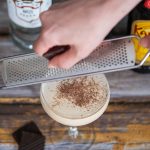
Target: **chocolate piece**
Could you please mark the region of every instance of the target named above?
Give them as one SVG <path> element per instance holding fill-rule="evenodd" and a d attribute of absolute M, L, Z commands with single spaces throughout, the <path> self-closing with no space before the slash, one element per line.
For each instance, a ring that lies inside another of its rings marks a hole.
<path fill-rule="evenodd" d="M 19 146 L 19 150 L 44 150 L 45 138 L 44 136 L 37 134 L 29 132 L 23 132 L 22 135 L 21 142 Z"/>
<path fill-rule="evenodd" d="M 30 122 L 26 124 L 13 133 L 13 136 L 17 143 L 20 144 L 22 136 L 22 132 L 24 131 L 38 134 L 42 136 L 42 134 L 37 126 L 34 122 Z"/>

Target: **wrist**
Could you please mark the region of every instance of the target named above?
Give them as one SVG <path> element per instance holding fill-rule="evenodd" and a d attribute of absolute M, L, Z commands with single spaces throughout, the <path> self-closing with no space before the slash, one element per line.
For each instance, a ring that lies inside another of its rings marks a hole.
<path fill-rule="evenodd" d="M 128 0 L 124 1 L 120 0 L 107 0 L 107 2 L 109 6 L 111 14 L 115 17 L 120 20 L 121 19 L 126 15 L 139 3 L 141 3 L 139 2 L 143 0 Z"/>
<path fill-rule="evenodd" d="M 110 25 L 112 29 L 112 26 L 114 26 L 125 16 L 139 3 L 141 3 L 139 2 L 143 0 L 128 0 L 124 1 L 120 0 L 99 0 L 99 6 L 98 4 L 99 9 L 96 9 L 101 13 L 100 16 L 101 18 L 103 14 L 105 18 L 105 19 L 108 23 L 109 20 L 108 28 Z M 103 5 L 105 12 L 101 12 L 101 9 L 102 5 Z"/>

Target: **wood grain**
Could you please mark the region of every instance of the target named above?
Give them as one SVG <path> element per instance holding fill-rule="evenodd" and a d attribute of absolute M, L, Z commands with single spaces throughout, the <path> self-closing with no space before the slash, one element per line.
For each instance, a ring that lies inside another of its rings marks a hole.
<path fill-rule="evenodd" d="M 123 103 L 119 102 L 117 103 L 110 103 L 110 104 L 106 112 L 100 118 L 90 125 L 84 126 L 80 128 L 83 133 L 84 131 L 83 137 L 85 141 L 89 139 L 89 134 L 87 131 L 90 129 L 92 129 L 95 138 L 94 141 L 96 143 L 109 143 L 118 144 L 122 144 L 124 149 L 128 145 L 129 148 L 133 144 L 141 146 L 143 143 L 148 144 L 146 147 L 150 148 L 149 146 L 150 140 L 150 129 L 149 131 L 150 125 L 150 103 L 147 102 L 143 103 Z M 47 138 L 47 144 L 54 143 L 60 143 L 59 138 L 63 139 L 62 138 L 64 131 L 65 133 L 68 127 L 61 125 L 48 117 L 44 111 L 39 103 L 33 105 L 31 101 L 31 104 L 13 104 L 15 105 L 4 103 L 0 103 L 0 143 L 5 144 L 13 144 L 15 143 L 11 135 L 15 130 L 24 124 L 32 120 L 36 123 Z M 116 150 L 118 146 L 112 146 Z M 61 137 L 57 136 L 56 135 L 60 135 Z"/>
<path fill-rule="evenodd" d="M 100 144 L 91 145 L 93 146 L 89 149 L 87 150 L 149 150 L 149 148 L 150 144 L 146 143 L 148 144 L 127 144 L 125 145 L 121 144 L 105 143 L 98 143 Z M 61 144 L 54 145 L 48 144 L 45 146 L 45 150 L 62 150 L 62 148 L 63 146 L 65 150 L 79 150 L 77 149 L 82 150 L 80 149 L 84 146 L 83 145 L 71 144 L 72 145 L 66 144 L 67 145 Z M 4 144 L 0 145 L 0 150 L 18 150 L 17 146 L 15 145 L 7 144 L 3 145 Z"/>
<path fill-rule="evenodd" d="M 123 71 L 119 72 L 106 74 L 108 80 L 110 85 L 111 93 L 111 98 L 110 103 L 106 112 L 97 120 L 93 123 L 89 125 L 84 126 L 79 129 L 82 134 L 82 139 L 88 143 L 91 138 L 95 143 L 88 149 L 93 150 L 150 150 L 150 82 L 150 74 L 146 75 L 138 74 L 132 71 Z M 0 150 L 17 150 L 18 148 L 11 134 L 20 127 L 25 124 L 32 120 L 36 123 L 42 132 L 46 137 L 46 143 L 45 150 L 55 149 L 60 150 L 64 149 L 67 150 L 72 149 L 79 150 L 84 146 L 79 144 L 70 144 L 70 142 L 66 140 L 68 136 L 62 136 L 67 133 L 68 127 L 62 125 L 56 122 L 49 117 L 44 111 L 40 103 L 40 85 L 31 85 L 33 86 L 28 86 L 16 88 L 5 90 L 0 90 Z M 26 53 L 26 52 L 16 47 L 12 41 L 9 32 L 9 21 L 6 4 L 6 0 L 0 0 L 0 58 Z M 119 33 L 118 26 L 114 29 Z M 56 2 L 61 0 L 55 0 Z"/>
<path fill-rule="evenodd" d="M 108 80 L 110 85 L 111 95 L 112 99 L 114 97 L 130 97 L 139 96 L 139 98 L 134 101 L 141 101 L 140 97 L 145 97 L 150 96 L 150 75 L 143 75 L 135 73 L 131 71 L 121 71 L 123 72 L 119 72 L 106 74 Z M 40 93 L 40 85 L 34 85 L 32 86 L 21 87 L 5 90 L 1 90 L 0 93 L 0 97 L 39 97 Z M 15 90 L 16 92 L 13 91 Z"/>
<path fill-rule="evenodd" d="M 0 0 L 0 32 L 1 36 L 3 34 L 8 34 L 9 28 L 9 20 L 7 10 L 6 0 Z"/>
<path fill-rule="evenodd" d="M 4 105 L 5 104 L 10 104 L 14 105 L 19 104 L 31 104 L 29 105 L 34 104 L 32 105 L 40 104 L 40 98 L 26 97 L 19 98 L 15 97 L 9 98 L 10 97 L 6 97 L 4 98 L 0 98 L 0 104 Z M 150 97 L 146 96 L 148 97 L 121 97 L 123 98 L 115 97 L 113 98 L 112 96 L 110 99 L 110 103 L 113 104 L 118 104 L 116 103 L 124 104 L 128 103 L 133 104 L 137 104 L 135 103 L 141 104 L 139 103 L 143 104 L 143 103 L 145 104 L 150 102 Z"/>

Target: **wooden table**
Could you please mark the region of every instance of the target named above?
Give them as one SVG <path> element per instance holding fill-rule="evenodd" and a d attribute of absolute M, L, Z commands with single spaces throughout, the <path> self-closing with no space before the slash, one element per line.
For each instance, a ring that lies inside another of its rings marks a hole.
<path fill-rule="evenodd" d="M 90 150 L 150 150 L 150 75 L 144 75 L 138 74 L 132 71 L 125 71 L 121 72 L 113 73 L 106 74 L 109 81 L 111 92 L 111 98 L 110 103 L 106 112 L 97 120 L 93 123 L 89 125 L 81 127 L 81 131 L 85 131 L 90 128 L 92 128 L 95 134 L 94 143 Z M 48 117 L 41 106 L 39 98 L 39 93 L 40 85 L 34 85 L 36 86 L 31 86 L 12 89 L 0 91 L 0 150 L 16 150 L 17 146 L 11 134 L 18 128 L 28 122 L 32 120 L 36 123 L 42 132 L 46 137 L 46 150 L 57 149 L 81 149 L 83 145 L 72 145 L 61 143 L 60 139 L 65 131 L 66 131 L 67 127 L 61 125 Z M 23 52 L 14 45 L 8 32 L 8 20 L 5 1 L 1 0 L 0 5 L 0 57 L 3 58 L 3 57 L 23 53 Z M 89 134 L 84 134 L 83 138 L 88 141 L 89 137 Z M 56 138 L 55 134 L 56 135 L 60 135 L 60 138 Z"/>

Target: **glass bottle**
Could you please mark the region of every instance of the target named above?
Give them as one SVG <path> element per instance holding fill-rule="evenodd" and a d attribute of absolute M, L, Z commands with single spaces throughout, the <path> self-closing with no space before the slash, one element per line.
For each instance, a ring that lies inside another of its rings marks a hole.
<path fill-rule="evenodd" d="M 38 36 L 40 31 L 41 23 L 39 17 L 40 13 L 47 10 L 52 4 L 52 0 L 7 0 L 8 12 L 10 20 L 10 30 L 12 38 L 16 45 L 22 49 L 23 50 L 28 51 L 32 51 L 33 46 L 32 45 Z"/>

